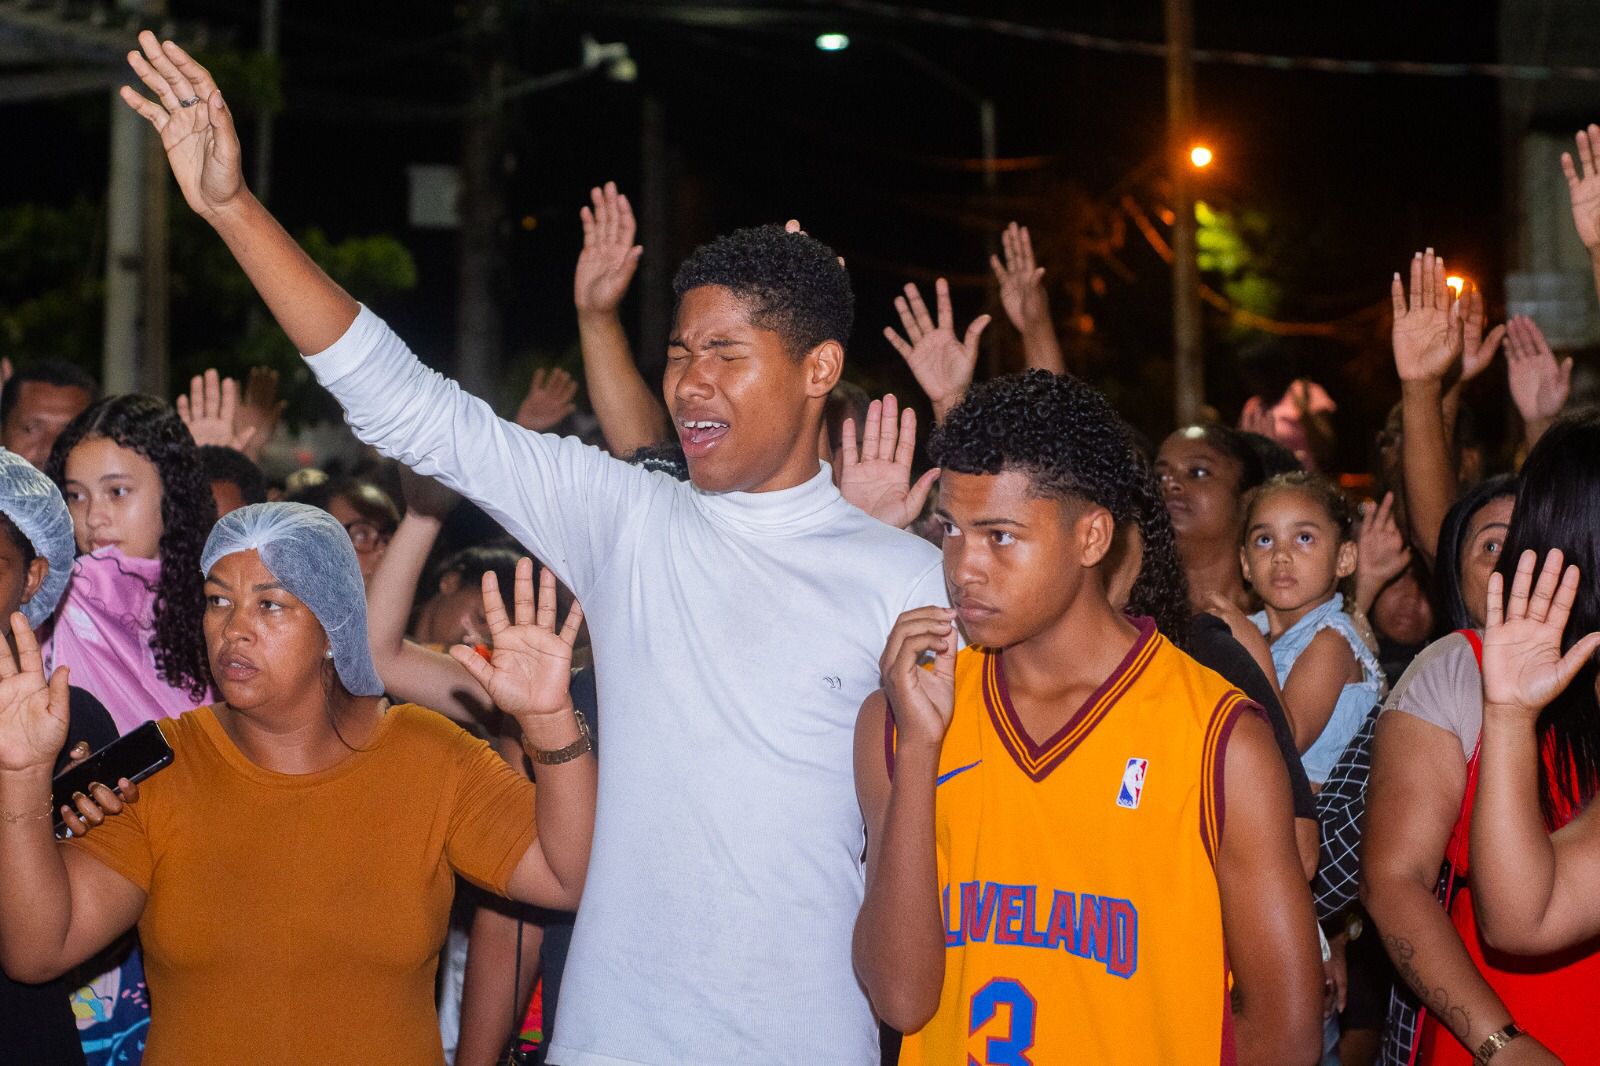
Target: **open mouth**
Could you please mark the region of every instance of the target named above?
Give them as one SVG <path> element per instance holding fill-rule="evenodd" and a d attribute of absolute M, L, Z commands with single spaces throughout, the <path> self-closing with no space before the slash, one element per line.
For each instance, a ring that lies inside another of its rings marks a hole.
<path fill-rule="evenodd" d="M 713 420 L 682 419 L 678 423 L 678 431 L 683 449 L 687 458 L 699 458 L 707 455 L 729 431 L 729 423 Z"/>

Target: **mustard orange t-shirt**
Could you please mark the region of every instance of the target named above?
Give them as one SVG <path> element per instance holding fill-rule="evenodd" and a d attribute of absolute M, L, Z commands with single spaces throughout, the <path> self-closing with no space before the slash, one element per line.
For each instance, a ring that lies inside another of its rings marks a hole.
<path fill-rule="evenodd" d="M 149 894 L 139 925 L 153 1018 L 144 1059 L 147 1066 L 209 1066 L 231 1062 L 318 1063 L 436 1066 L 444 1061 L 434 1007 L 434 981 L 457 873 L 500 895 L 535 835 L 534 787 L 481 742 L 433 711 L 409 705 L 390 709 L 364 749 L 319 774 L 283 775 L 257 767 L 237 749 L 209 707 L 159 723 L 174 752 L 173 763 L 141 785 L 140 801 L 74 843 Z"/>

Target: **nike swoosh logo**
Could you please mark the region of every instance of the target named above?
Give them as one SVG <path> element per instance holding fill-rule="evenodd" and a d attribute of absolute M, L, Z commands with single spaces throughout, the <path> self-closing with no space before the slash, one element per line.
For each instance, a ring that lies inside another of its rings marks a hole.
<path fill-rule="evenodd" d="M 953 769 L 939 776 L 936 780 L 936 787 L 943 784 L 952 778 L 964 772 L 972 769 L 980 765 L 982 760 L 981 759 L 973 763 Z"/>

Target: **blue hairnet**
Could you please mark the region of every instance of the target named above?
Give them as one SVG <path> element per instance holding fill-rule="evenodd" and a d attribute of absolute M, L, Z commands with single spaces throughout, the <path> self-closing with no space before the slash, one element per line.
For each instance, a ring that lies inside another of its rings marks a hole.
<path fill-rule="evenodd" d="M 377 696 L 384 691 L 372 661 L 368 640 L 365 587 L 352 543 L 343 526 L 326 511 L 303 504 L 277 502 L 244 506 L 219 519 L 210 533 L 201 558 L 201 570 L 208 574 L 219 559 L 227 555 L 254 549 L 283 588 L 301 600 L 320 622 L 330 642 L 337 674 L 345 689 L 356 696 Z"/>
<path fill-rule="evenodd" d="M 76 545 L 72 520 L 59 489 L 50 478 L 13 452 L 0 448 L 0 510 L 29 542 L 37 555 L 48 562 L 48 573 L 33 597 L 20 608 L 31 626 L 37 627 L 52 615 L 70 579 L 76 555 Z"/>

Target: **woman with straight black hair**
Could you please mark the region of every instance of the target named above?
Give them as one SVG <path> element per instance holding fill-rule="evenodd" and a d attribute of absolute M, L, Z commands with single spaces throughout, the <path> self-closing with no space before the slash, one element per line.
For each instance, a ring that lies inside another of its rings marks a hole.
<path fill-rule="evenodd" d="M 1600 995 L 1600 955 L 1592 943 L 1557 953 L 1555 938 L 1490 943 L 1479 928 L 1473 905 L 1483 868 L 1504 870 L 1518 850 L 1467 838 L 1475 807 L 1496 819 L 1507 811 L 1536 811 L 1540 833 L 1557 830 L 1588 804 L 1600 782 L 1600 729 L 1593 662 L 1572 663 L 1576 682 L 1550 700 L 1551 687 L 1536 690 L 1549 702 L 1536 714 L 1519 711 L 1532 761 L 1519 752 L 1511 761 L 1527 763 L 1514 789 L 1486 774 L 1480 791 L 1480 765 L 1492 770 L 1496 735 L 1490 727 L 1508 717 L 1506 709 L 1486 707 L 1485 689 L 1505 688 L 1506 632 L 1511 625 L 1489 609 L 1487 636 L 1470 629 L 1443 637 L 1420 655 L 1391 694 L 1376 730 L 1361 891 L 1396 968 L 1415 991 L 1426 1014 L 1415 1035 L 1419 1064 L 1462 1063 L 1493 1054 L 1497 1063 L 1594 1061 L 1597 1040 L 1592 1021 L 1581 1007 Z M 1542 438 L 1524 466 L 1496 576 L 1485 580 L 1484 603 L 1495 603 L 1525 551 L 1541 555 L 1555 548 L 1590 580 L 1581 589 L 1572 578 L 1567 603 L 1573 617 L 1565 642 L 1528 645 L 1561 658 L 1558 648 L 1571 650 L 1578 637 L 1600 628 L 1600 597 L 1589 575 L 1600 574 L 1600 416 L 1561 421 Z M 1463 531 L 1457 542 L 1468 545 L 1457 564 L 1467 598 L 1473 536 Z M 1529 627 L 1526 580 L 1519 615 L 1516 595 L 1507 613 L 1521 630 Z M 1473 519 L 1463 506 L 1463 524 L 1483 532 L 1481 518 L 1496 496 Z M 1539 621 L 1548 624 L 1553 587 L 1545 592 Z M 1519 857 L 1516 877 L 1528 869 Z"/>
<path fill-rule="evenodd" d="M 1466 491 L 1450 508 L 1441 527 L 1432 579 L 1439 637 L 1463 629 L 1482 628 L 1488 580 L 1501 560 L 1520 480 L 1515 475 L 1503 474 L 1483 480 Z"/>

